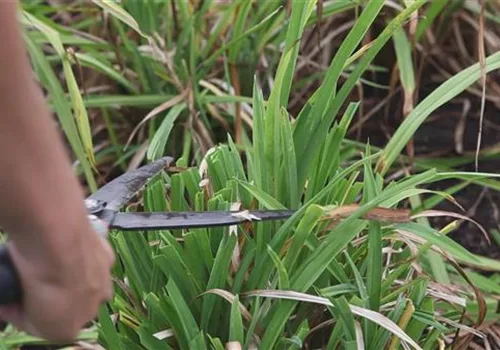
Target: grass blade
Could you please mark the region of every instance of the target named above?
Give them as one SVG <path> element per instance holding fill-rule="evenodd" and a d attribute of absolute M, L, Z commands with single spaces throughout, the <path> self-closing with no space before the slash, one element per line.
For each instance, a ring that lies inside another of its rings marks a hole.
<path fill-rule="evenodd" d="M 190 341 L 196 338 L 198 334 L 199 330 L 196 321 L 193 317 L 185 300 L 183 296 L 173 280 L 169 280 L 167 284 L 166 288 L 171 298 L 171 304 L 175 310 L 178 317 L 184 334 L 184 338 Z"/>
<path fill-rule="evenodd" d="M 94 4 L 100 7 L 104 10 L 108 12 L 115 18 L 126 24 L 139 34 L 145 38 L 149 38 L 140 28 L 136 20 L 124 9 L 116 3 L 111 1 L 97 0 L 91 0 Z"/>
<path fill-rule="evenodd" d="M 230 332 L 229 341 L 238 342 L 243 345 L 244 341 L 244 333 L 243 324 L 239 301 L 239 297 L 236 295 L 233 303 L 231 309 L 230 328 Z"/>
<path fill-rule="evenodd" d="M 278 287 L 281 289 L 286 290 L 290 288 L 288 273 L 287 274 L 286 268 L 284 264 L 280 259 L 278 255 L 274 252 L 270 246 L 268 244 L 267 249 L 267 250 L 278 272 Z"/>
<path fill-rule="evenodd" d="M 427 226 L 412 222 L 407 223 L 400 223 L 395 225 L 395 229 L 410 232 L 423 238 L 430 243 L 434 244 L 440 248 L 445 252 L 450 254 L 458 259 L 478 263 L 478 261 L 475 256 L 460 245 L 450 238 L 441 234 L 437 231 Z"/>
<path fill-rule="evenodd" d="M 345 63 L 362 39 L 384 4 L 383 0 L 375 0 L 369 2 L 357 22 L 341 45 L 330 66 L 320 87 L 306 104 L 304 108 L 311 108 L 309 113 L 300 112 L 294 130 L 294 138 L 297 158 L 297 162 L 302 162 L 303 164 L 299 170 L 298 183 L 301 188 L 306 180 L 306 172 L 309 168 L 311 160 L 310 154 L 315 154 L 320 144 L 324 138 L 318 134 L 316 139 L 316 131 L 322 123 L 323 120 L 327 119 L 327 109 L 332 100 L 332 87 L 335 89 L 343 67 Z M 330 122 L 323 131 L 321 135 L 326 135 Z"/>
<path fill-rule="evenodd" d="M 358 316 L 364 317 L 386 329 L 410 345 L 415 349 L 421 350 L 421 347 L 412 339 L 396 324 L 388 318 L 381 314 L 373 311 L 352 305 L 349 305 L 352 313 Z M 245 293 L 245 297 L 255 296 L 283 299 L 289 301 L 298 301 L 314 303 L 330 306 L 334 306 L 328 299 L 303 293 L 291 291 L 260 290 L 259 290 Z"/>
<path fill-rule="evenodd" d="M 81 65 L 95 69 L 103 73 L 117 82 L 127 89 L 133 94 L 140 93 L 135 85 L 125 78 L 117 71 L 108 64 L 88 54 L 77 52 L 76 51 L 75 56 Z"/>
<path fill-rule="evenodd" d="M 282 150 L 283 158 L 284 178 L 286 179 L 284 188 L 286 189 L 282 194 L 283 201 L 289 208 L 294 209 L 298 208 L 300 203 L 299 198 L 299 191 L 297 177 L 297 168 L 291 124 L 286 110 L 283 109 L 281 114 L 283 119 L 281 125 L 281 130 Z"/>
<path fill-rule="evenodd" d="M 74 153 L 82 166 L 88 185 L 91 191 L 97 190 L 97 185 L 94 176 L 92 166 L 85 152 L 85 147 L 82 142 L 80 135 L 71 111 L 71 107 L 65 96 L 64 92 L 54 72 L 47 61 L 39 47 L 36 46 L 27 34 L 24 38 L 36 71 L 46 89 L 47 89 L 52 102 L 53 107 L 57 114 L 58 119 Z"/>
<path fill-rule="evenodd" d="M 83 99 L 80 93 L 79 88 L 72 70 L 71 65 L 69 60 L 70 54 L 66 52 L 61 41 L 59 33 L 30 14 L 24 11 L 24 21 L 37 28 L 39 31 L 45 35 L 60 57 L 65 78 L 71 101 L 73 113 L 83 148 L 88 158 L 90 165 L 95 166 L 95 158 L 93 150 L 93 145 L 89 121 L 86 109 L 83 102 Z"/>
<path fill-rule="evenodd" d="M 267 173 L 267 166 L 265 150 L 264 112 L 265 114 L 262 92 L 258 85 L 256 77 L 254 77 L 253 94 L 253 107 L 254 111 L 253 122 L 253 161 L 254 159 L 253 168 L 255 169 L 254 174 L 254 180 L 258 188 L 268 192 L 270 190 L 266 175 Z"/>
<path fill-rule="evenodd" d="M 481 66 L 477 63 L 458 73 L 443 83 L 421 102 L 413 110 L 399 127 L 384 149 L 377 163 L 377 169 L 381 174 L 385 174 L 396 160 L 400 153 L 412 136 L 429 115 L 435 110 L 465 90 L 481 78 Z M 485 72 L 487 73 L 500 68 L 500 51 L 491 55 L 486 59 L 485 66 Z"/>
<path fill-rule="evenodd" d="M 148 160 L 155 160 L 163 157 L 165 148 L 171 131 L 174 125 L 175 121 L 182 111 L 186 108 L 186 104 L 182 103 L 174 106 L 169 110 L 157 131 L 153 137 L 148 148 L 147 155 Z"/>

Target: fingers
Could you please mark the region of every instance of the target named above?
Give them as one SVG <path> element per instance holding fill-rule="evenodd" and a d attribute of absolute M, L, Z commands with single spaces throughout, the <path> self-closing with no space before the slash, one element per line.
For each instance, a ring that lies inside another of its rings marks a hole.
<path fill-rule="evenodd" d="M 103 246 L 105 253 L 105 257 L 107 260 L 107 265 L 109 273 L 105 277 L 105 285 L 103 286 L 104 294 L 104 298 L 101 302 L 107 302 L 112 300 L 114 292 L 113 284 L 111 274 L 111 270 L 115 262 L 115 255 L 113 250 L 111 246 L 107 241 L 103 241 Z"/>
<path fill-rule="evenodd" d="M 111 245 L 106 241 L 104 241 L 103 244 L 104 249 L 107 257 L 108 258 L 108 262 L 110 269 L 111 269 L 115 262 L 115 256 L 114 251 Z"/>
<path fill-rule="evenodd" d="M 93 215 L 89 215 L 89 219 L 95 232 L 102 238 L 102 244 L 105 255 L 107 259 L 107 262 L 110 272 L 115 262 L 115 256 L 114 251 L 112 247 L 107 240 L 107 236 L 109 231 L 109 227 L 106 222 L 103 221 Z M 106 282 L 106 286 L 103 286 L 105 291 L 104 294 L 104 298 L 101 302 L 106 302 L 112 299 L 114 293 L 112 281 L 111 276 L 107 276 L 109 277 Z"/>
<path fill-rule="evenodd" d="M 106 280 L 104 287 L 103 285 L 104 291 L 104 298 L 101 302 L 106 302 L 112 299 L 114 293 L 112 280 L 111 275 L 111 270 L 115 262 L 115 256 L 114 251 L 111 245 L 104 237 L 101 242 L 103 249 L 104 257 L 106 261 L 109 273 L 105 278 Z M 100 220 L 97 220 L 92 223 L 94 227 L 101 237 L 103 237 L 102 233 L 104 230 L 102 226 L 106 226 L 105 227 L 106 232 L 108 229 L 106 223 Z M 101 227 L 99 225 L 101 223 Z"/>
<path fill-rule="evenodd" d="M 43 263 L 33 264 L 31 255 L 32 251 L 20 252 L 14 244 L 10 247 L 14 263 L 19 270 L 23 286 L 23 305 L 0 307 L 0 318 L 10 323 L 18 329 L 35 336 L 56 342 L 71 342 L 76 338 L 82 327 L 97 316 L 99 308 L 103 303 L 112 300 L 114 292 L 111 270 L 115 262 L 115 255 L 111 244 L 104 238 L 107 234 L 107 226 L 103 221 L 98 220 L 91 220 L 93 229 L 86 228 L 86 232 L 82 232 L 80 237 L 84 237 L 77 245 L 73 245 L 71 252 L 61 251 L 61 258 L 53 259 L 53 253 L 35 249 L 36 258 Z"/>
<path fill-rule="evenodd" d="M 115 257 L 113 249 L 107 240 L 107 236 L 109 231 L 109 227 L 106 222 L 93 215 L 89 215 L 89 219 L 94 230 L 98 235 L 104 239 L 103 246 L 109 259 L 109 263 L 112 267 L 115 261 Z"/>

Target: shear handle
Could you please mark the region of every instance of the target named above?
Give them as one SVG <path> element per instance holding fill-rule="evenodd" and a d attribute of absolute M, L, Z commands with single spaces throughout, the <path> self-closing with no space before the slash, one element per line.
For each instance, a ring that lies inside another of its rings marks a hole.
<path fill-rule="evenodd" d="M 17 303 L 21 301 L 22 293 L 21 285 L 17 271 L 14 265 L 6 245 L 2 245 L 0 248 L 0 305 L 4 305 L 13 304 Z"/>

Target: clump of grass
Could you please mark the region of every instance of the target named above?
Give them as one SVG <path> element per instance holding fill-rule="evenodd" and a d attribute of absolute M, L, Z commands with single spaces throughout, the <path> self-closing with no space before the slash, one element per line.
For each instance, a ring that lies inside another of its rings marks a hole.
<path fill-rule="evenodd" d="M 480 78 L 482 69 L 478 62 L 452 76 L 417 104 L 413 99 L 415 79 L 408 36 L 401 27 L 425 8 L 429 18 L 443 9 L 422 0 L 403 3 L 381 32 L 367 44 L 362 42 L 386 6 L 384 1 L 355 2 L 294 2 L 282 9 L 277 2 L 204 2 L 194 9 L 190 2 L 124 1 L 123 5 L 95 0 L 97 7 L 71 4 L 64 12 L 71 17 L 71 6 L 82 6 L 91 13 L 102 15 L 108 31 L 117 33 L 118 43 L 75 34 L 74 29 L 90 31 L 99 19 L 80 20 L 77 28 L 46 21 L 51 11 L 39 4 L 26 4 L 24 22 L 39 29 L 25 34 L 35 68 L 63 125 L 89 185 L 93 183 L 92 165 L 110 156 L 122 169 L 172 153 L 179 154 L 175 171 L 167 173 L 146 187 L 139 208 L 148 211 L 260 209 L 296 208 L 296 215 L 283 222 L 254 223 L 237 227 L 147 232 L 112 232 L 110 238 L 119 256 L 114 271 L 117 292 L 112 302 L 102 307 L 96 328 L 82 333 L 82 342 L 94 338 L 107 349 L 289 348 L 424 349 L 462 347 L 483 336 L 484 326 L 497 320 L 498 284 L 487 280 L 465 266 L 500 271 L 499 263 L 471 253 L 447 236 L 451 226 L 433 228 L 425 218 L 445 214 L 457 220 L 467 219 L 464 215 L 428 210 L 443 200 L 454 200 L 450 193 L 429 191 L 426 186 L 449 178 L 498 186 L 493 174 L 458 172 L 421 161 L 417 172 L 396 177 L 392 172 L 404 148 L 410 145 L 413 134 L 431 113 L 471 86 Z M 405 119 L 384 149 L 352 142 L 346 136 L 361 103 L 348 99 L 379 53 L 392 39 L 406 99 Z M 318 17 L 324 18 L 356 7 L 358 16 L 320 78 L 321 83 L 293 116 L 289 109 L 302 39 Z M 120 95 L 86 94 L 78 89 L 70 64 L 92 68 L 127 92 Z M 133 135 L 119 135 L 120 127 L 128 121 L 112 106 L 146 106 L 157 105 Z M 88 123 L 87 107 L 100 109 L 109 138 L 96 153 Z M 37 341 L 8 331 L 3 336 L 8 347 Z M 484 72 L 500 69 L 500 54 L 494 53 L 485 58 Z M 62 88 L 51 64 L 62 65 L 67 89 Z M 264 58 L 272 75 L 254 72 Z M 217 144 L 213 135 L 222 125 L 225 142 Z M 418 38 L 431 23 L 422 21 L 414 33 Z M 82 51 L 73 53 L 61 49 L 63 45 L 78 45 Z M 38 44 L 48 42 L 54 52 L 43 53 Z M 250 59 L 247 73 L 237 66 Z M 163 13 L 173 21 L 160 21 L 156 14 Z M 133 140 L 125 151 L 122 140 Z M 263 86 L 270 92 L 265 100 Z"/>

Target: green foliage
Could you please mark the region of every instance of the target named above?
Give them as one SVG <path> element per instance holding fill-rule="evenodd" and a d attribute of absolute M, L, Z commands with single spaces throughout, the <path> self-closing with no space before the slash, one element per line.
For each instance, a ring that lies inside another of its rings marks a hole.
<path fill-rule="evenodd" d="M 367 349 L 396 348 L 398 341 L 417 349 L 432 349 L 446 336 L 454 336 L 462 309 L 474 320 L 482 312 L 467 281 L 443 257 L 500 270 L 497 264 L 473 254 L 423 220 L 400 223 L 388 217 L 366 218 L 378 209 L 399 209 L 410 200 L 414 214 L 423 211 L 417 196 L 433 193 L 426 206 L 438 204 L 443 194 L 423 189 L 425 185 L 450 177 L 470 181 L 488 180 L 489 174 L 456 173 L 452 168 L 419 163 L 421 172 L 388 182 L 385 177 L 418 127 L 435 110 L 479 79 L 479 63 L 453 76 L 418 104 L 382 151 L 364 144 L 359 148 L 345 137 L 360 104 L 347 98 L 387 41 L 393 38 L 403 85 L 412 91 L 415 86 L 410 44 L 402 27 L 416 11 L 427 5 L 425 0 L 410 1 L 387 24 L 364 52 L 359 46 L 386 5 L 383 0 L 322 2 L 323 17 L 354 9 L 360 14 L 324 73 L 320 83 L 294 119 L 287 107 L 294 88 L 295 71 L 305 31 L 315 25 L 319 1 L 292 1 L 290 10 L 279 1 L 239 1 L 169 2 L 149 0 L 113 2 L 93 0 L 93 4 L 81 5 L 99 16 L 78 24 L 80 32 L 103 26 L 101 14 L 106 13 L 108 30 L 115 34 L 118 42 L 78 36 L 68 28 L 51 20 L 44 7 L 24 2 L 25 15 L 38 29 L 25 33 L 29 51 L 37 72 L 89 184 L 93 184 L 92 164 L 113 151 L 120 157 L 115 163 L 125 165 L 131 158 L 153 160 L 166 154 L 179 156 L 179 173 L 166 175 L 149 184 L 142 198 L 146 211 L 229 210 L 236 204 L 245 209 L 298 209 L 286 222 L 256 222 L 238 227 L 146 232 L 113 232 L 111 239 L 119 258 L 114 274 L 117 281 L 115 298 L 100 310 L 95 336 L 106 349 L 223 349 L 227 342 L 239 342 L 244 348 L 297 349 L 314 340 L 327 348 L 359 349 L 362 341 Z M 93 70 L 120 87 L 111 94 L 79 93 L 71 71 L 80 65 Z M 115 126 L 122 123 L 127 108 L 154 108 L 140 133 L 124 152 L 125 141 L 116 134 Z M 112 141 L 110 148 L 94 152 L 86 107 L 107 111 L 105 127 Z M 238 104 L 251 108 L 252 128 L 244 127 L 241 143 L 232 140 Z M 458 293 L 443 301 L 435 297 L 437 291 L 429 282 L 450 278 L 470 299 Z M 490 301 L 499 288 L 473 272 L 469 275 Z M 261 57 L 270 57 L 268 71 L 275 72 L 272 87 L 255 71 Z M 225 86 L 234 84 L 228 65 L 237 65 L 242 95 L 237 97 Z M 14 332 L 3 336 L 8 347 L 33 341 Z M 500 68 L 499 54 L 493 54 L 486 61 L 486 72 Z M 51 59 L 39 49 L 48 41 L 58 53 Z M 431 20 L 443 9 L 432 3 L 425 8 Z M 79 50 L 70 61 L 62 45 L 78 46 Z M 62 64 L 66 83 L 59 81 L 53 71 Z M 278 58 L 266 51 L 269 46 L 280 47 Z M 422 21 L 418 29 L 419 38 L 431 23 Z M 496 317 L 489 303 L 488 318 Z M 226 125 L 224 132 L 215 130 Z"/>

